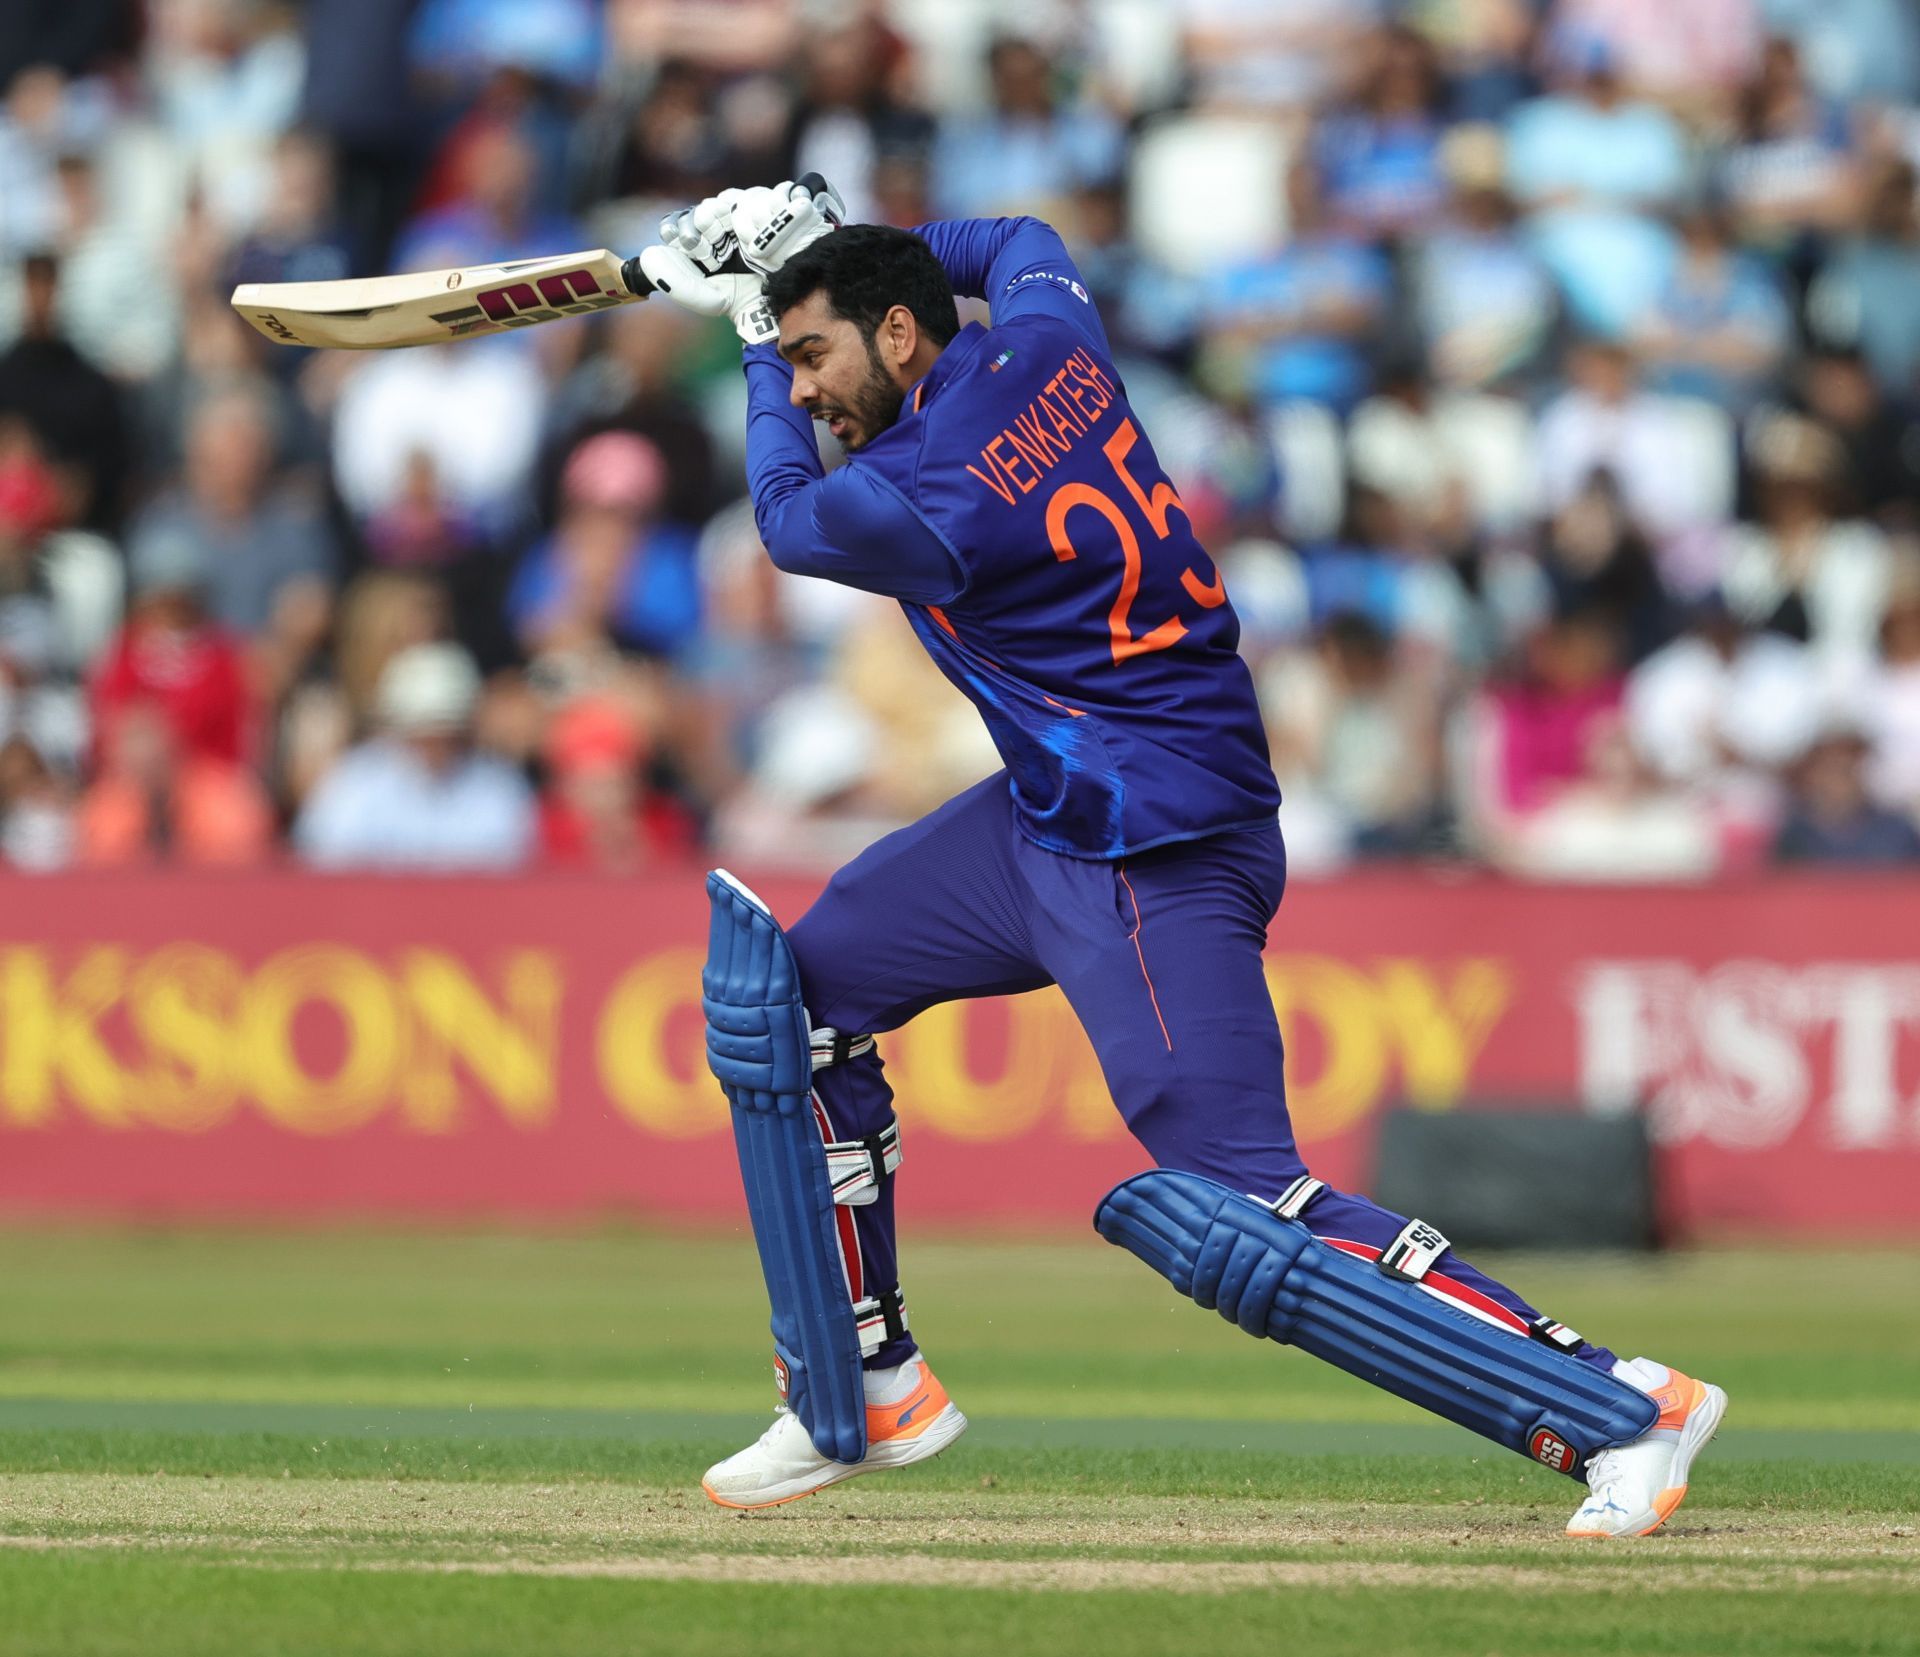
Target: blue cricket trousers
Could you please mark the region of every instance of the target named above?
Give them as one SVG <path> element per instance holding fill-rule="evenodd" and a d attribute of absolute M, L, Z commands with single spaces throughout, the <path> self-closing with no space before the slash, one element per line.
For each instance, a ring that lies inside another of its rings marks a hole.
<path fill-rule="evenodd" d="M 1182 842 L 1109 862 L 1071 858 L 1036 847 L 1016 826 L 1005 772 L 987 778 L 916 823 L 881 839 L 839 872 L 789 935 L 812 1023 L 850 1034 L 885 1033 L 942 1001 L 1060 987 L 1086 1031 L 1125 1123 L 1159 1166 L 1198 1173 L 1270 1201 L 1306 1170 L 1294 1142 L 1285 1099 L 1281 1037 L 1263 974 L 1261 953 L 1285 886 L 1286 856 L 1277 824 Z M 879 1054 L 871 1052 L 816 1073 L 816 1088 L 834 1139 L 857 1138 L 885 1124 L 893 1098 Z M 1315 1234 L 1367 1256 L 1385 1248 L 1407 1222 L 1366 1199 L 1328 1189 L 1316 1196 L 1301 1218 Z M 898 1287 L 892 1179 L 873 1204 L 853 1209 L 865 1294 Z M 1448 1252 L 1430 1278 L 1473 1311 L 1522 1327 L 1540 1315 L 1521 1298 Z M 914 1349 L 910 1334 L 881 1348 L 870 1367 L 897 1365 Z M 1580 1355 L 1609 1368 L 1613 1354 L 1588 1345 Z"/>

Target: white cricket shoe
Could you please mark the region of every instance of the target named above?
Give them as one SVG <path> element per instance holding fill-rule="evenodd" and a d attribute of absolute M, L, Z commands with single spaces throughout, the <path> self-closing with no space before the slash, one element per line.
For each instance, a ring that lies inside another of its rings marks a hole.
<path fill-rule="evenodd" d="M 1643 1357 L 1615 1362 L 1614 1374 L 1653 1397 L 1660 1412 L 1653 1427 L 1638 1439 L 1595 1455 L 1588 1468 L 1589 1497 L 1567 1524 L 1569 1537 L 1613 1537 L 1649 1535 L 1670 1517 L 1686 1495 L 1692 1461 L 1714 1435 L 1729 1404 L 1723 1390 Z"/>
<path fill-rule="evenodd" d="M 841 1463 L 819 1454 L 802 1423 L 783 1404 L 770 1428 L 755 1443 L 709 1469 L 703 1480 L 703 1490 L 713 1502 L 728 1508 L 757 1509 L 792 1501 L 849 1478 L 879 1469 L 906 1466 L 938 1455 L 963 1433 L 968 1423 L 919 1354 L 892 1369 L 869 1371 L 864 1375 L 868 1452 L 859 1463 Z"/>

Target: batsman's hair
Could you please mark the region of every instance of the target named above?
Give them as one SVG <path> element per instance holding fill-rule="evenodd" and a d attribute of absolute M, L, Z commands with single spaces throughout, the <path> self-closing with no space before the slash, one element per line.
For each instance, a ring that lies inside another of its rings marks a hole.
<path fill-rule="evenodd" d="M 946 272 L 924 239 L 912 232 L 888 226 L 859 224 L 843 227 L 812 242 L 767 279 L 765 297 L 776 318 L 817 292 L 823 292 L 832 315 L 852 322 L 870 342 L 890 309 L 897 305 L 908 308 L 923 333 L 943 348 L 960 331 L 954 293 Z"/>

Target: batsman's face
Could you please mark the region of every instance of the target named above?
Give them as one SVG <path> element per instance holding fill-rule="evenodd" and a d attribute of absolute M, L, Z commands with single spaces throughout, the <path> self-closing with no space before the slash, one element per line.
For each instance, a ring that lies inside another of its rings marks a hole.
<path fill-rule="evenodd" d="M 897 421 L 906 391 L 898 369 L 889 364 L 879 338 L 868 339 L 854 322 L 832 315 L 824 294 L 816 293 L 781 315 L 779 351 L 794 367 L 793 403 L 824 424 L 847 452 L 857 451 Z"/>

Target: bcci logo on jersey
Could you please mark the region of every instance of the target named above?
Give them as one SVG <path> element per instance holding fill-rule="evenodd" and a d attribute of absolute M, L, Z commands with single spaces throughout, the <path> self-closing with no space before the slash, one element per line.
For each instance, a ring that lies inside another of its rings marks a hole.
<path fill-rule="evenodd" d="M 1085 287 L 1077 280 L 1052 272 L 1033 271 L 1025 273 L 1015 278 L 1008 286 L 1009 293 L 1026 283 L 1034 281 L 1045 281 L 1066 288 L 1083 304 L 1090 304 L 1090 297 Z"/>

